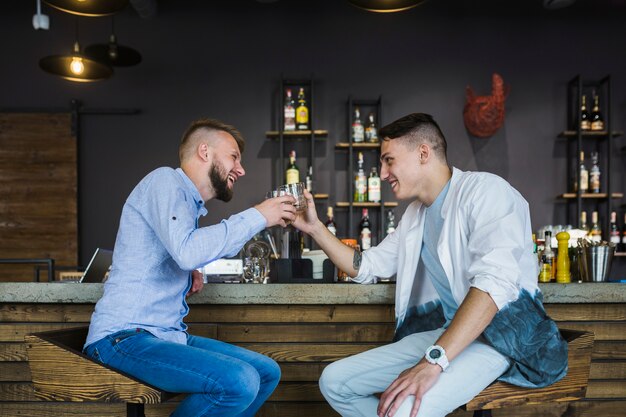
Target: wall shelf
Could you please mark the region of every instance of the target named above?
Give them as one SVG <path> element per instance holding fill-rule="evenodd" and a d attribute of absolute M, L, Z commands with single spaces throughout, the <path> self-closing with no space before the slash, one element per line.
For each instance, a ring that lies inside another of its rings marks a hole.
<path fill-rule="evenodd" d="M 608 197 L 608 193 L 585 193 L 580 195 L 582 199 L 604 199 Z M 558 196 L 558 198 L 567 199 L 577 199 L 577 193 L 565 193 Z M 624 194 L 622 193 L 612 193 L 610 198 L 618 199 L 623 198 Z"/>
<path fill-rule="evenodd" d="M 335 207 L 347 208 L 345 207 L 350 207 L 351 204 L 354 207 L 361 207 L 365 208 L 376 207 L 380 207 L 382 203 L 368 202 L 352 202 L 354 203 L 346 202 L 337 202 Z M 384 202 L 384 206 L 387 207 L 396 207 L 398 206 L 398 202 Z"/>
<path fill-rule="evenodd" d="M 377 149 L 381 147 L 381 143 L 352 143 L 352 148 L 359 149 L 359 148 L 364 149 Z M 336 150 L 337 149 L 346 149 L 346 150 L 350 148 L 350 143 L 348 142 L 340 142 L 335 145 Z"/>
<path fill-rule="evenodd" d="M 608 131 L 581 131 L 581 135 L 584 137 L 595 138 L 599 139 L 608 136 Z M 562 132 L 557 136 L 560 138 L 569 138 L 573 139 L 578 137 L 578 132 L 574 130 L 567 130 Z M 618 137 L 624 134 L 622 131 L 613 131 L 611 135 L 613 137 Z"/>
<path fill-rule="evenodd" d="M 313 130 L 315 131 L 307 130 L 296 130 L 294 131 L 281 131 L 283 132 L 275 131 L 266 131 L 266 137 L 270 139 L 278 139 L 282 132 L 283 138 L 304 138 L 314 136 L 318 139 L 324 137 L 328 136 L 328 130 Z"/>

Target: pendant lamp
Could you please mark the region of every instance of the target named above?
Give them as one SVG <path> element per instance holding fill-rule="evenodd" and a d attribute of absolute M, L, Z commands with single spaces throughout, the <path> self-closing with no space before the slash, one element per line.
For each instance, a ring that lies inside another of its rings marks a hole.
<path fill-rule="evenodd" d="M 118 44 L 116 36 L 114 32 L 114 21 L 112 17 L 112 29 L 108 44 L 98 44 L 90 45 L 85 48 L 85 55 L 97 61 L 116 67 L 126 67 L 136 65 L 140 63 L 143 58 L 139 52 L 132 48 Z"/>
<path fill-rule="evenodd" d="M 118 12 L 127 6 L 129 0 L 44 0 L 45 3 L 59 10 L 72 14 L 83 16 L 88 16 L 93 17 L 110 15 Z"/>
<path fill-rule="evenodd" d="M 53 55 L 42 58 L 39 62 L 40 68 L 47 72 L 64 78 L 71 81 L 80 82 L 89 82 L 101 80 L 109 78 L 113 72 L 112 68 L 106 64 L 93 59 L 82 54 L 80 50 L 78 31 L 78 18 L 76 21 L 76 39 L 74 43 L 72 53 L 68 55 Z"/>
<path fill-rule="evenodd" d="M 427 0 L 348 0 L 351 4 L 362 9 L 373 12 L 384 13 L 397 12 L 407 10 L 417 6 L 420 4 L 425 2 Z"/>

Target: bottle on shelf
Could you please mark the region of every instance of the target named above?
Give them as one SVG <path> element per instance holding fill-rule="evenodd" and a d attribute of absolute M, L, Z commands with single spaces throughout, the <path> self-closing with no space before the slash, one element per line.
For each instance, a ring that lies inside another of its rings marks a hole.
<path fill-rule="evenodd" d="M 363 167 L 363 153 L 359 151 L 358 156 L 358 169 L 355 178 L 354 198 L 354 202 L 367 202 L 367 178 L 364 172 Z"/>
<path fill-rule="evenodd" d="M 296 164 L 296 151 L 291 149 L 289 157 L 290 162 L 286 170 L 286 184 L 292 184 L 300 182 L 300 172 L 298 167 Z"/>
<path fill-rule="evenodd" d="M 589 227 L 587 221 L 587 213 L 586 211 L 582 211 L 581 213 L 580 224 L 579 228 L 589 233 Z"/>
<path fill-rule="evenodd" d="M 598 96 L 594 94 L 594 106 L 592 110 L 591 117 L 591 122 L 590 129 L 593 131 L 604 131 L 604 121 L 601 113 L 599 107 L 599 100 Z"/>
<path fill-rule="evenodd" d="M 579 178 L 578 182 L 574 182 L 574 190 L 576 193 L 579 189 L 581 194 L 587 193 L 589 186 L 589 174 L 587 169 L 584 163 L 584 151 L 580 151 L 578 170 L 579 172 Z"/>
<path fill-rule="evenodd" d="M 312 165 L 309 165 L 309 166 L 306 177 L 305 178 L 305 186 L 307 190 L 311 193 L 313 193 L 313 169 Z"/>
<path fill-rule="evenodd" d="M 335 236 L 337 235 L 337 227 L 334 218 L 333 209 L 330 205 L 327 209 L 327 220 L 325 223 L 326 228 Z"/>
<path fill-rule="evenodd" d="M 298 95 L 298 106 L 296 109 L 296 128 L 299 130 L 309 130 L 309 109 L 307 106 L 306 101 L 305 92 L 303 87 L 300 87 Z"/>
<path fill-rule="evenodd" d="M 376 165 L 370 169 L 371 170 L 370 174 L 368 178 L 368 184 L 367 191 L 368 201 L 377 203 L 381 201 L 381 181 L 377 171 Z"/>
<path fill-rule="evenodd" d="M 387 223 L 385 231 L 385 235 L 389 235 L 389 234 L 394 232 L 396 228 L 395 223 L 395 217 L 392 209 L 387 212 Z"/>
<path fill-rule="evenodd" d="M 624 223 L 622 224 L 621 241 L 621 249 L 618 251 L 622 252 L 626 252 L 626 211 L 624 214 Z"/>
<path fill-rule="evenodd" d="M 620 231 L 617 225 L 617 213 L 614 211 L 611 213 L 609 229 L 609 241 L 613 243 L 619 248 L 621 242 Z"/>
<path fill-rule="evenodd" d="M 296 113 L 294 105 L 295 104 L 294 100 L 292 96 L 292 92 L 290 88 L 286 88 L 286 94 L 284 106 L 284 131 L 292 131 L 296 130 Z"/>
<path fill-rule="evenodd" d="M 591 228 L 589 234 L 590 240 L 594 242 L 601 242 L 602 240 L 602 234 L 601 229 L 599 223 L 598 215 L 598 211 L 593 211 L 592 214 L 592 223 Z"/>
<path fill-rule="evenodd" d="M 601 188 L 600 184 L 601 172 L 598 163 L 598 152 L 591 152 L 592 165 L 589 174 L 589 188 L 592 193 L 600 193 L 600 188 Z"/>
<path fill-rule="evenodd" d="M 368 213 L 368 209 L 363 207 L 362 214 L 362 218 L 359 224 L 359 240 L 360 246 L 362 250 L 368 250 L 371 246 L 371 228 Z"/>
<path fill-rule="evenodd" d="M 584 131 L 588 131 L 591 130 L 591 125 L 590 116 L 587 110 L 586 103 L 586 95 L 582 95 L 582 103 L 580 111 L 580 130 Z"/>
<path fill-rule="evenodd" d="M 540 282 L 550 282 L 555 280 L 556 274 L 555 255 L 551 244 L 552 234 L 549 230 L 545 232 L 544 248 L 542 254 L 542 265 L 540 274 L 539 279 Z"/>
<path fill-rule="evenodd" d="M 355 107 L 354 112 L 352 124 L 352 141 L 355 143 L 360 143 L 364 142 L 364 128 L 360 118 L 360 111 L 359 107 Z"/>
<path fill-rule="evenodd" d="M 378 143 L 379 141 L 375 120 L 373 112 L 369 112 L 367 123 L 365 129 L 365 141 L 369 143 Z"/>

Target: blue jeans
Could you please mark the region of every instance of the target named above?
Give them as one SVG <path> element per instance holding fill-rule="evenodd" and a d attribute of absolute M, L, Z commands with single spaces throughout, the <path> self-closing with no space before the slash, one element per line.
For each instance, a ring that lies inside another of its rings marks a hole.
<path fill-rule="evenodd" d="M 143 329 L 134 329 L 117 332 L 89 345 L 85 349 L 86 354 L 99 361 L 165 391 L 189 394 L 171 415 L 177 417 L 210 416 L 214 417 L 237 416 L 245 417 L 254 415 L 275 389 L 280 379 L 280 369 L 276 362 L 266 356 L 232 345 L 212 339 L 189 335 L 186 345 L 166 341 L 159 339 Z"/>

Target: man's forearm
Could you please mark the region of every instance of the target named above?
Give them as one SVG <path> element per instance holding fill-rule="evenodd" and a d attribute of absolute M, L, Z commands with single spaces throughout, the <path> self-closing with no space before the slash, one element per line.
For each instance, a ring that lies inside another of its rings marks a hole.
<path fill-rule="evenodd" d="M 356 252 L 355 250 L 344 244 L 338 239 L 320 222 L 313 228 L 310 234 L 315 241 L 328 256 L 331 261 L 340 269 L 346 272 L 349 276 L 354 277 L 358 274 L 358 270 L 360 265 L 360 253 Z M 355 258 L 355 252 L 359 254 Z"/>
<path fill-rule="evenodd" d="M 436 343 L 444 348 L 449 361 L 451 361 L 457 356 L 483 332 L 486 327 L 490 324 L 498 309 L 495 303 L 489 294 L 473 287 L 469 291 L 465 299 L 459 307 L 447 330 L 441 336 Z"/>

